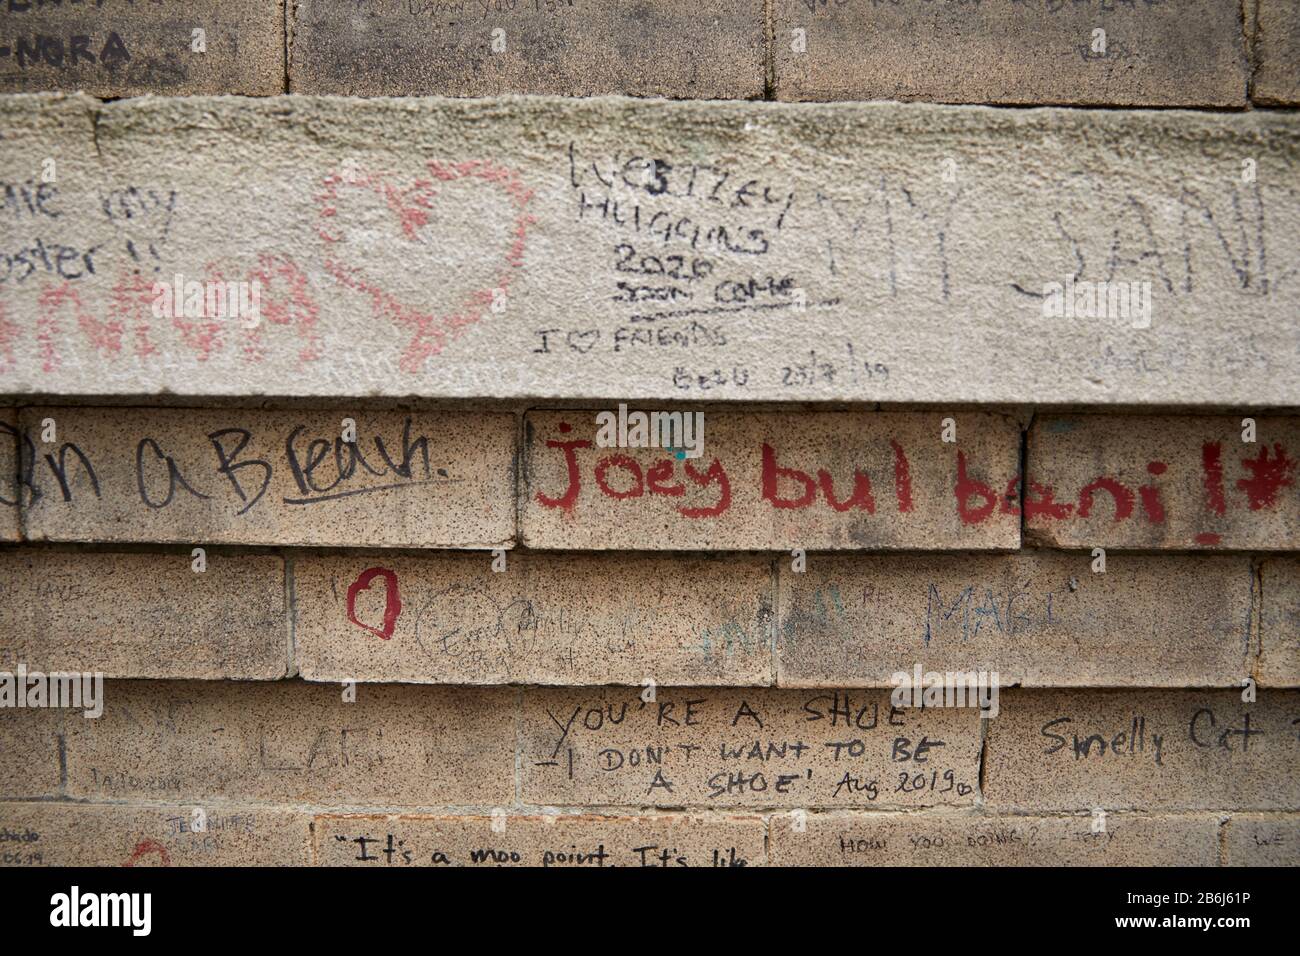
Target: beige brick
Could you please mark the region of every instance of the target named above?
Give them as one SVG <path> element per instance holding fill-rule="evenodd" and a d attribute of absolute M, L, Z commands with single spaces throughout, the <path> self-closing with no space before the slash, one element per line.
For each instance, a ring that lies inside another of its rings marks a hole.
<path fill-rule="evenodd" d="M 1300 3 L 1295 0 L 1256 0 L 1256 16 L 1253 40 L 1253 55 L 1256 66 L 1252 87 L 1252 99 L 1257 103 L 1273 105 L 1300 105 Z"/>
<path fill-rule="evenodd" d="M 32 504 L 23 512 L 29 537 L 34 540 L 436 547 L 509 547 L 513 537 L 513 418 L 506 414 L 363 412 L 343 407 L 330 411 L 270 412 L 239 410 L 25 408 L 24 429 L 37 441 L 43 419 L 55 419 L 58 445 L 39 451 L 31 480 Z M 342 442 L 343 419 L 355 421 L 356 445 Z"/>
<path fill-rule="evenodd" d="M 200 807 L 189 805 L 143 807 L 55 803 L 0 803 L 0 863 L 33 866 L 278 866 L 310 864 L 310 813 L 249 807 Z"/>
<path fill-rule="evenodd" d="M 18 418 L 16 409 L 0 408 L 0 541 L 20 541 L 19 456 L 20 440 L 17 428 Z M 0 313 L 0 323 L 4 319 Z"/>
<path fill-rule="evenodd" d="M 856 690 L 813 692 L 695 688 L 680 690 L 659 688 L 654 702 L 643 701 L 636 690 L 526 689 L 521 730 L 521 778 L 523 803 L 549 805 L 614 805 L 692 807 L 903 807 L 974 803 L 978 783 L 979 711 L 965 709 L 892 711 L 888 693 Z"/>
<path fill-rule="evenodd" d="M 956 414 L 957 444 L 941 442 L 943 415 L 912 413 L 704 413 L 702 457 L 680 460 L 661 448 L 598 447 L 595 411 L 530 412 L 526 421 L 525 498 L 522 513 L 524 539 L 531 547 L 617 549 L 977 549 L 1018 547 L 1020 530 L 1014 502 L 1007 499 L 1019 466 L 1019 430 L 1011 419 L 993 414 Z"/>
<path fill-rule="evenodd" d="M 1255 443 L 1244 443 L 1241 417 L 1156 417 L 1152 416 L 1054 415 L 1035 419 L 1028 438 L 1029 501 L 1025 504 L 1027 536 L 1031 542 L 1064 547 L 1287 550 L 1300 548 L 1300 485 L 1296 462 L 1300 452 L 1300 417 L 1257 417 Z"/>
<path fill-rule="evenodd" d="M 803 573 L 792 573 L 784 560 L 779 564 L 781 623 L 777 647 L 778 682 L 783 686 L 891 686 L 894 673 L 915 671 L 984 671 L 997 673 L 1001 686 L 1227 686 L 1248 675 L 1254 578 L 1248 557 L 1113 555 L 1104 574 L 1092 573 L 1089 554 L 1027 552 L 995 556 L 814 556 Z"/>
<path fill-rule="evenodd" d="M 1226 822 L 1224 828 L 1224 864 L 1228 866 L 1300 866 L 1300 815 L 1266 814 L 1234 814 Z"/>
<path fill-rule="evenodd" d="M 610 402 L 629 397 L 662 408 L 681 401 L 921 403 L 938 413 L 972 404 L 1179 405 L 1242 409 L 1294 407 L 1300 283 L 1288 279 L 1300 265 L 1300 194 L 1294 188 L 1300 115 L 1288 111 L 1028 110 L 890 103 L 800 104 L 583 98 L 136 97 L 109 103 L 43 94 L 0 98 L 0 166 L 15 194 L 0 210 L 0 301 L 12 325 L 0 373 L 3 393 L 77 396 L 420 397 Z M 255 329 L 152 316 L 153 281 L 261 281 L 263 322 Z M 1071 279 L 1151 284 L 1149 329 L 1113 315 L 1069 322 L 1045 309 L 1044 289 Z M 40 182 L 44 161 L 58 155 L 57 185 Z M 1241 180 L 1243 157 L 1258 161 L 1253 183 Z"/>
<path fill-rule="evenodd" d="M 513 800 L 514 691 L 506 688 L 464 690 L 394 685 L 357 687 L 355 703 L 343 702 L 340 687 L 288 682 L 264 683 L 108 681 L 104 716 L 67 729 L 68 795 L 92 798 L 279 803 L 322 803 L 339 806 L 496 805 Z"/>
<path fill-rule="evenodd" d="M 790 814 L 773 814 L 770 827 L 770 848 L 772 865 L 798 866 L 1217 866 L 1219 817 L 1211 815 L 1167 815 L 1107 814 L 1102 832 L 1094 832 L 1094 817 L 1088 815 L 1068 817 L 990 816 L 965 812 L 882 813 L 844 811 L 806 814 L 801 820 Z"/>
<path fill-rule="evenodd" d="M 110 677 L 277 679 L 288 670 L 288 627 L 283 560 L 276 556 L 209 554 L 204 573 L 194 572 L 190 553 L 148 554 L 21 549 L 0 551 L 0 630 L 8 636 L 0 650 L 0 668 L 12 670 L 20 662 L 37 671 L 94 671 Z"/>
<path fill-rule="evenodd" d="M 1260 656 L 1255 668 L 1255 677 L 1262 686 L 1291 687 L 1300 686 L 1300 561 L 1291 557 L 1267 560 L 1262 565 L 1262 599 L 1260 647 Z"/>
<path fill-rule="evenodd" d="M 752 866 L 765 864 L 766 822 L 759 816 L 656 814 L 652 815 L 511 815 L 499 818 L 496 832 L 490 816 L 322 815 L 315 819 L 314 833 L 317 862 L 322 865 L 596 867 Z"/>
<path fill-rule="evenodd" d="M 183 17 L 172 4 L 99 0 L 95 3 L 52 0 L 9 0 L 0 28 L 0 91 L 81 90 L 103 98 L 148 94 L 220 94 L 265 95 L 282 92 L 284 80 L 284 8 L 282 0 L 195 0 L 186 4 Z M 205 52 L 195 52 L 193 29 L 204 29 Z"/>
<path fill-rule="evenodd" d="M 1262 692 L 1255 703 L 1243 703 L 1239 690 L 1094 690 L 1090 691 L 1012 690 L 1001 694 L 1001 715 L 989 722 L 984 765 L 984 795 L 990 807 L 1028 810 L 1225 809 L 1288 809 L 1300 806 L 1300 748 L 1294 726 L 1300 718 L 1300 692 Z"/>
<path fill-rule="evenodd" d="M 24 707 L 19 709 L 7 702 L 0 710 L 0 797 L 11 798 L 56 796 L 62 791 L 61 749 L 65 710 Z M 0 694 L 7 698 L 13 691 L 18 675 L 0 674 Z M 88 721 L 80 710 L 70 710 L 68 720 Z"/>
<path fill-rule="evenodd" d="M 784 100 L 887 99 L 974 103 L 1146 106 L 1243 106 L 1248 75 L 1238 6 L 1221 0 L 1193 0 L 1155 5 L 1149 2 L 1107 3 L 1101 0 L 1067 3 L 1046 0 L 975 3 L 908 0 L 886 4 L 866 0 L 832 3 L 815 0 L 773 0 L 777 95 Z M 794 52 L 794 29 L 805 30 L 806 52 Z M 1104 51 L 1096 47 L 1094 29 L 1106 31 Z"/>
<path fill-rule="evenodd" d="M 639 684 L 649 678 L 662 685 L 772 684 L 773 595 L 772 563 L 761 557 L 740 555 L 708 559 L 643 556 L 531 554 L 510 555 L 503 572 L 494 572 L 490 555 L 441 555 L 415 558 L 350 555 L 315 556 L 303 554 L 294 558 L 296 661 L 306 680 L 372 680 L 428 683 Z"/>
<path fill-rule="evenodd" d="M 684 0 L 644 0 L 614 3 L 568 0 L 376 0 L 361 10 L 349 0 L 301 0 L 293 5 L 290 79 L 292 92 L 379 96 L 438 95 L 483 96 L 507 93 L 589 96 L 608 94 L 716 99 L 763 97 L 764 88 L 764 6 L 762 0 L 720 0 L 703 7 Z"/>

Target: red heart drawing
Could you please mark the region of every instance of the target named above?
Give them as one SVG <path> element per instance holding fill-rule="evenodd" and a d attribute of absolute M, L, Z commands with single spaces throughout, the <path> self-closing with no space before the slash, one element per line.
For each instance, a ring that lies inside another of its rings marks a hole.
<path fill-rule="evenodd" d="M 349 587 L 346 596 L 346 605 L 348 620 L 384 640 L 390 639 L 401 610 L 401 604 L 396 574 L 391 570 L 379 567 L 374 567 L 363 571 Z M 357 620 L 355 604 L 358 595 L 370 588 L 372 581 L 377 577 L 381 577 L 385 580 L 386 592 L 385 608 L 382 628 L 376 628 Z"/>
<path fill-rule="evenodd" d="M 138 843 L 131 855 L 121 866 L 126 867 L 134 867 L 148 855 L 152 854 L 156 855 L 160 866 L 170 866 L 170 858 L 167 849 L 156 841 L 151 839 L 145 839 Z"/>
<path fill-rule="evenodd" d="M 374 315 L 414 331 L 398 362 L 402 372 L 419 373 L 428 358 L 440 354 L 446 345 L 484 317 L 493 304 L 495 295 L 507 292 L 515 272 L 522 266 L 528 229 L 537 220 L 526 211 L 534 192 L 524 186 L 518 172 L 483 159 L 445 165 L 431 160 L 427 165 L 433 179 L 416 179 L 406 186 L 393 185 L 383 174 L 362 172 L 332 173 L 323 180 L 323 192 L 316 197 L 321 219 L 317 234 L 328 244 L 341 243 L 347 231 L 346 197 L 358 190 L 380 196 L 399 226 L 402 240 L 419 244 L 419 230 L 428 225 L 441 185 L 469 179 L 501 191 L 515 212 L 502 259 L 494 266 L 490 283 L 475 290 L 451 312 L 438 315 L 397 299 L 359 268 L 327 254 L 324 267 L 340 284 L 369 296 Z M 491 251 L 483 258 L 492 263 Z"/>

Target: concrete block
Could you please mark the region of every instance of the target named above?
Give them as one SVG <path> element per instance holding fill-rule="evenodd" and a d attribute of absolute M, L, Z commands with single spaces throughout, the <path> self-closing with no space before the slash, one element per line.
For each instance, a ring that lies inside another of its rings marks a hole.
<path fill-rule="evenodd" d="M 662 868 L 687 866 L 726 867 L 764 865 L 766 824 L 762 817 L 706 814 L 586 815 L 419 816 L 413 815 L 321 815 L 315 819 L 314 836 L 318 864 L 334 866 L 518 866 L 551 868 L 654 867 Z"/>
<path fill-rule="evenodd" d="M 641 684 L 648 679 L 662 685 L 771 684 L 774 592 L 771 562 L 760 557 L 739 555 L 708 559 L 621 555 L 510 554 L 502 572 L 491 570 L 498 559 L 470 554 L 388 559 L 381 556 L 298 554 L 293 563 L 298 668 L 305 680 L 366 680 L 460 684 Z"/>
<path fill-rule="evenodd" d="M 134 806 L 55 803 L 0 803 L 0 862 L 22 866 L 133 867 L 180 866 L 310 866 L 310 813 L 251 807 L 202 807 L 190 805 L 138 807 Z"/>
<path fill-rule="evenodd" d="M 1274 810 L 1300 807 L 1300 750 L 1294 730 L 1300 717 L 1300 693 L 1287 691 L 1262 692 L 1255 703 L 1244 703 L 1239 690 L 1103 690 L 1077 691 L 1019 690 L 1001 694 L 1001 715 L 988 723 L 983 794 L 990 808 L 1024 810 Z"/>
<path fill-rule="evenodd" d="M 86 720 L 81 710 L 64 710 L 39 707 L 16 707 L 9 703 L 0 712 L 0 798 L 45 798 L 59 795 L 62 790 L 62 766 L 61 761 L 65 713 L 70 714 L 69 722 Z M 0 693 L 7 695 L 14 692 L 19 674 L 6 672 L 0 674 Z"/>
<path fill-rule="evenodd" d="M 113 0 L 8 0 L 4 19 L 0 21 L 0 92 L 83 91 L 101 97 L 208 94 L 270 95 L 284 91 L 284 3 L 280 0 L 192 0 L 181 9 L 169 4 Z"/>
<path fill-rule="evenodd" d="M 779 562 L 781 622 L 777 646 L 778 683 L 784 686 L 890 686 L 896 672 L 912 674 L 916 663 L 925 671 L 995 672 L 1001 686 L 1229 686 L 1248 676 L 1251 667 L 1254 572 L 1247 557 L 1113 555 L 1104 574 L 1092 573 L 1090 555 L 1027 551 L 1014 555 L 814 556 L 803 573 L 792 573 L 787 560 Z"/>
<path fill-rule="evenodd" d="M 1248 77 L 1239 6 L 1219 0 L 1189 0 L 1185 3 L 1031 2 L 966 3 L 962 0 L 879 2 L 808 0 L 773 0 L 776 93 L 785 100 L 888 99 L 967 103 L 1241 107 L 1244 103 Z"/>
<path fill-rule="evenodd" d="M 1093 816 L 995 816 L 961 812 L 887 813 L 839 811 L 803 815 L 772 814 L 770 825 L 771 864 L 775 866 L 1217 866 L 1219 817 L 1215 815 L 1107 815 L 1100 831 Z"/>
<path fill-rule="evenodd" d="M 289 664 L 284 562 L 277 556 L 211 554 L 204 572 L 195 573 L 189 553 L 163 554 L 75 552 L 25 548 L 0 552 L 0 668 L 12 670 L 20 663 L 41 671 L 89 671 L 112 677 L 239 679 L 277 679 L 285 676 Z"/>
<path fill-rule="evenodd" d="M 365 412 L 340 407 L 330 411 L 285 411 L 83 408 L 28 408 L 23 411 L 28 499 L 23 516 L 29 540 L 481 548 L 511 546 L 514 526 L 514 419 L 509 414 Z M 55 442 L 41 441 L 46 420 L 56 425 Z M 355 443 L 342 439 L 348 421 L 355 426 Z"/>
<path fill-rule="evenodd" d="M 682 459 L 659 447 L 602 447 L 595 411 L 532 412 L 527 415 L 522 514 L 523 539 L 530 547 L 596 549 L 931 549 L 938 550 L 1016 548 L 1019 543 L 1019 523 L 1013 498 L 1019 463 L 1019 429 L 1014 421 L 1002 415 L 971 413 L 952 416 L 917 413 L 703 413 L 702 456 Z M 956 443 L 942 441 L 945 420 L 953 421 Z"/>
<path fill-rule="evenodd" d="M 20 520 L 19 471 L 19 446 L 17 409 L 0 409 L 0 541 L 15 542 L 21 539 Z"/>
<path fill-rule="evenodd" d="M 1081 548 L 1294 550 L 1300 548 L 1300 484 L 1296 461 L 1300 453 L 1300 417 L 1255 417 L 1255 442 L 1245 443 L 1242 417 L 1193 417 L 1050 415 L 1035 419 L 1028 438 L 1029 489 L 1025 505 L 1027 534 L 1030 542 L 1057 547 Z"/>
<path fill-rule="evenodd" d="M 473 2 L 466 0 L 378 0 L 360 7 L 348 0 L 302 0 L 292 6 L 290 79 L 292 92 L 371 96 L 541 94 L 584 96 L 611 94 L 713 99 L 762 98 L 765 89 L 763 0 L 724 0 L 702 7 L 683 0 L 615 1 L 592 4 L 578 0 L 540 0 Z"/>
<path fill-rule="evenodd" d="M 355 703 L 342 701 L 342 688 L 293 682 L 260 683 L 112 681 L 105 685 L 107 701 L 102 718 L 83 721 L 67 729 L 67 791 L 70 796 L 112 800 L 208 801 L 374 807 L 391 806 L 495 805 L 513 801 L 514 691 L 506 688 L 464 690 L 394 685 L 357 687 Z"/>
<path fill-rule="evenodd" d="M 1277 558 L 1263 562 L 1261 571 L 1262 597 L 1260 652 L 1254 675 L 1261 685 L 1277 687 L 1300 687 L 1300 560 L 1292 558 Z"/>
<path fill-rule="evenodd" d="M 1300 4 L 1295 0 L 1255 0 L 1256 19 L 1254 23 L 1253 50 L 1255 69 L 1251 91 L 1254 103 L 1279 106 L 1300 104 Z"/>
<path fill-rule="evenodd" d="M 521 727 L 521 790 L 523 803 L 550 805 L 616 805 L 725 808 L 736 807 L 911 807 L 972 804 L 977 796 L 980 737 L 978 710 L 893 710 L 887 693 L 878 691 L 796 691 L 659 688 L 654 701 L 644 701 L 635 690 L 525 689 Z"/>
<path fill-rule="evenodd" d="M 334 98 L 93 100 L 42 95 L 0 99 L 0 168 L 6 169 L 0 252 L 0 302 L 11 325 L 0 394 L 479 397 L 673 403 L 699 401 L 1150 404 L 1256 408 L 1294 406 L 1300 284 L 1287 279 L 1300 265 L 1300 194 L 1294 187 L 1300 115 L 1265 110 L 1234 113 L 1057 109 L 1015 110 L 888 103 L 792 104 L 552 98 L 349 100 Z M 178 275 L 205 292 L 223 280 L 260 288 L 260 325 L 210 317 L 154 317 L 153 305 Z M 57 181 L 41 182 L 49 159 L 56 159 Z"/>

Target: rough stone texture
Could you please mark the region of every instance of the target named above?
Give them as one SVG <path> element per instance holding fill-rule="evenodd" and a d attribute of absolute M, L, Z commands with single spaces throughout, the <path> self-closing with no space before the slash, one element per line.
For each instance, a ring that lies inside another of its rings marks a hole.
<path fill-rule="evenodd" d="M 487 816 L 324 815 L 316 817 L 314 831 L 316 859 L 319 865 L 388 866 L 454 866 L 609 867 L 751 866 L 765 864 L 766 822 L 758 816 L 658 814 L 642 816 L 558 815 L 497 817 L 498 832 L 493 831 L 494 818 Z"/>
<path fill-rule="evenodd" d="M 644 702 L 635 690 L 525 689 L 520 733 L 522 801 L 529 804 L 700 807 L 915 807 L 942 804 L 972 804 L 976 794 L 980 740 L 978 710 L 893 711 L 886 692 L 857 690 L 814 692 L 701 688 L 658 691 L 654 702 Z"/>
<path fill-rule="evenodd" d="M 18 480 L 19 468 L 18 463 L 17 410 L 4 408 L 0 410 L 0 541 L 20 541 L 20 525 Z"/>
<path fill-rule="evenodd" d="M 1262 596 L 1260 652 L 1254 675 L 1262 686 L 1300 687 L 1300 559 L 1276 559 L 1262 562 Z"/>
<path fill-rule="evenodd" d="M 777 646 L 778 683 L 784 686 L 891 685 L 891 676 L 920 664 L 924 671 L 995 671 L 1002 686 L 1227 686 L 1250 674 L 1254 575 L 1248 558 L 1114 556 L 1105 574 L 1092 574 L 1088 554 L 1023 553 L 1003 556 L 814 556 L 803 574 L 791 573 L 788 560 L 779 564 L 781 621 Z"/>
<path fill-rule="evenodd" d="M 1017 548 L 1020 524 L 1012 497 L 1019 464 L 1019 427 L 1005 415 L 955 414 L 956 444 L 941 441 L 946 415 L 918 413 L 704 413 L 702 457 L 679 460 L 663 448 L 598 448 L 595 411 L 529 412 L 526 422 L 522 520 L 524 542 L 536 548 L 655 549 L 968 549 Z"/>
<path fill-rule="evenodd" d="M 47 90 L 81 90 L 100 97 L 121 97 L 148 94 L 221 94 L 270 95 L 284 90 L 284 0 L 147 0 L 65 0 L 9 0 L 0 23 L 0 92 L 31 92 Z M 204 29 L 205 52 L 195 52 L 194 29 Z"/>
<path fill-rule="evenodd" d="M 1261 693 L 1254 704 L 1243 703 L 1240 691 L 1159 690 L 1011 691 L 1001 694 L 1001 714 L 988 724 L 983 793 L 990 807 L 1028 810 L 1225 809 L 1239 810 L 1300 808 L 1300 748 L 1293 723 L 1300 719 L 1300 692 Z"/>
<path fill-rule="evenodd" d="M 4 864 L 51 866 L 143 867 L 148 866 L 279 866 L 311 864 L 309 814 L 252 807 L 197 807 L 193 805 L 157 807 L 43 803 L 0 803 L 0 859 Z"/>
<path fill-rule="evenodd" d="M 1219 817 L 1208 815 L 1149 816 L 1126 814 L 1107 814 L 1104 832 L 1093 832 L 1094 817 L 983 816 L 965 812 L 889 813 L 841 812 L 806 814 L 800 822 L 794 815 L 774 814 L 770 822 L 770 849 L 772 865 L 793 866 L 1213 866 L 1217 865 Z"/>
<path fill-rule="evenodd" d="M 1224 864 L 1228 866 L 1300 866 L 1300 816 L 1273 814 L 1235 814 L 1226 821 L 1224 828 Z"/>
<path fill-rule="evenodd" d="M 511 554 L 503 572 L 493 572 L 489 555 L 447 555 L 389 560 L 381 556 L 297 556 L 294 561 L 296 663 L 307 680 L 371 680 L 427 683 L 640 684 L 649 678 L 659 684 L 771 684 L 774 590 L 771 562 L 761 557 L 729 556 L 717 559 Z"/>
<path fill-rule="evenodd" d="M 983 3 L 895 0 L 890 4 L 861 0 L 773 0 L 776 93 L 785 100 L 888 99 L 968 103 L 1105 105 L 1120 106 L 1243 106 L 1249 77 L 1238 5 L 1220 0 L 1186 0 L 1176 3 L 1032 0 L 987 0 Z M 805 30 L 806 50 L 795 53 L 795 28 Z M 1096 28 L 1105 30 L 1105 45 L 1097 43 Z"/>
<path fill-rule="evenodd" d="M 1255 0 L 1256 16 L 1253 40 L 1253 55 L 1256 66 L 1252 86 L 1252 99 L 1257 103 L 1269 105 L 1300 105 L 1300 3 L 1295 0 Z"/>
<path fill-rule="evenodd" d="M 508 414 L 363 412 L 338 406 L 328 411 L 267 412 L 242 410 L 25 408 L 22 412 L 25 432 L 24 473 L 29 479 L 23 516 L 27 538 L 34 540 L 484 548 L 510 546 L 514 531 L 514 418 Z M 42 444 L 42 423 L 51 418 L 57 426 L 57 444 Z M 341 437 L 345 418 L 355 421 L 356 443 L 348 446 Z"/>
<path fill-rule="evenodd" d="M 906 104 L 769 104 L 515 98 L 484 100 L 140 99 L 109 103 L 46 96 L 0 98 L 0 163 L 9 184 L 46 193 L 28 205 L 20 187 L 0 212 L 0 296 L 10 343 L 0 353 L 0 392 L 17 394 L 481 396 L 647 400 L 836 400 L 943 403 L 1168 403 L 1240 408 L 1297 405 L 1300 282 L 1286 280 L 1300 264 L 1300 193 L 1294 188 L 1300 115 L 1265 111 L 1238 113 L 1015 110 Z M 153 281 L 261 281 L 262 325 L 152 317 Z M 1125 317 L 1061 318 L 1044 315 L 1045 290 L 1070 279 L 1150 284 L 1150 328 Z M 40 183 L 43 161 L 58 156 L 57 184 Z M 1243 156 L 1257 160 L 1255 181 L 1241 182 Z"/>
<path fill-rule="evenodd" d="M 1177 417 L 1078 415 L 1036 417 L 1029 433 L 1027 454 L 1029 479 L 1026 527 L 1029 542 L 1069 548 L 1127 548 L 1300 550 L 1300 417 L 1257 417 L 1255 443 L 1244 443 L 1241 417 Z"/>
<path fill-rule="evenodd" d="M 703 6 L 683 0 L 406 0 L 379 0 L 360 6 L 350 0 L 301 0 L 292 5 L 290 85 L 293 92 L 374 96 L 444 95 L 483 96 L 513 93 L 588 96 L 610 94 L 716 99 L 762 98 L 764 91 L 764 0 L 723 0 Z"/>
<path fill-rule="evenodd" d="M 209 554 L 206 572 L 195 573 L 189 553 L 159 554 L 100 553 L 23 549 L 0 551 L 0 669 L 12 671 L 20 662 L 41 671 L 91 671 L 110 677 L 273 679 L 285 677 L 289 662 L 284 566 L 279 556 Z"/>
<path fill-rule="evenodd" d="M 64 715 L 68 713 L 68 722 L 79 721 L 92 722 L 81 715 L 83 711 L 69 711 L 45 708 L 5 708 L 0 710 L 0 798 L 54 797 L 61 792 L 60 737 L 64 729 Z"/>
<path fill-rule="evenodd" d="M 343 703 L 341 687 L 290 682 L 243 684 L 236 683 L 108 681 L 104 714 L 99 720 L 67 721 L 67 794 L 83 798 L 184 801 L 225 800 L 270 803 L 325 803 L 333 806 L 494 805 L 513 800 L 514 691 L 506 688 L 453 689 L 400 686 L 358 686 L 355 703 Z"/>

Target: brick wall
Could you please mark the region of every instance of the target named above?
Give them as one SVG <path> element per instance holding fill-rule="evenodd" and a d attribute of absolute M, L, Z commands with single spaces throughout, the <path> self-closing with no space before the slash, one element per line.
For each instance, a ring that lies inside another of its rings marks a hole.
<path fill-rule="evenodd" d="M 717 3 L 421 0 L 118 4 L 0 0 L 0 673 L 102 674 L 102 714 L 0 696 L 0 863 L 23 865 L 1300 865 L 1300 258 L 1300 38 L 1295 0 L 1100 3 L 740 0 Z M 599 416 L 620 407 L 702 414 L 702 453 L 603 444 Z M 915 670 L 996 674 L 994 708 L 899 705 L 895 676 Z M 259 322 L 157 310 L 157 283 L 256 282 Z M 1047 283 L 1147 283 L 1146 315 L 1049 314 Z"/>

